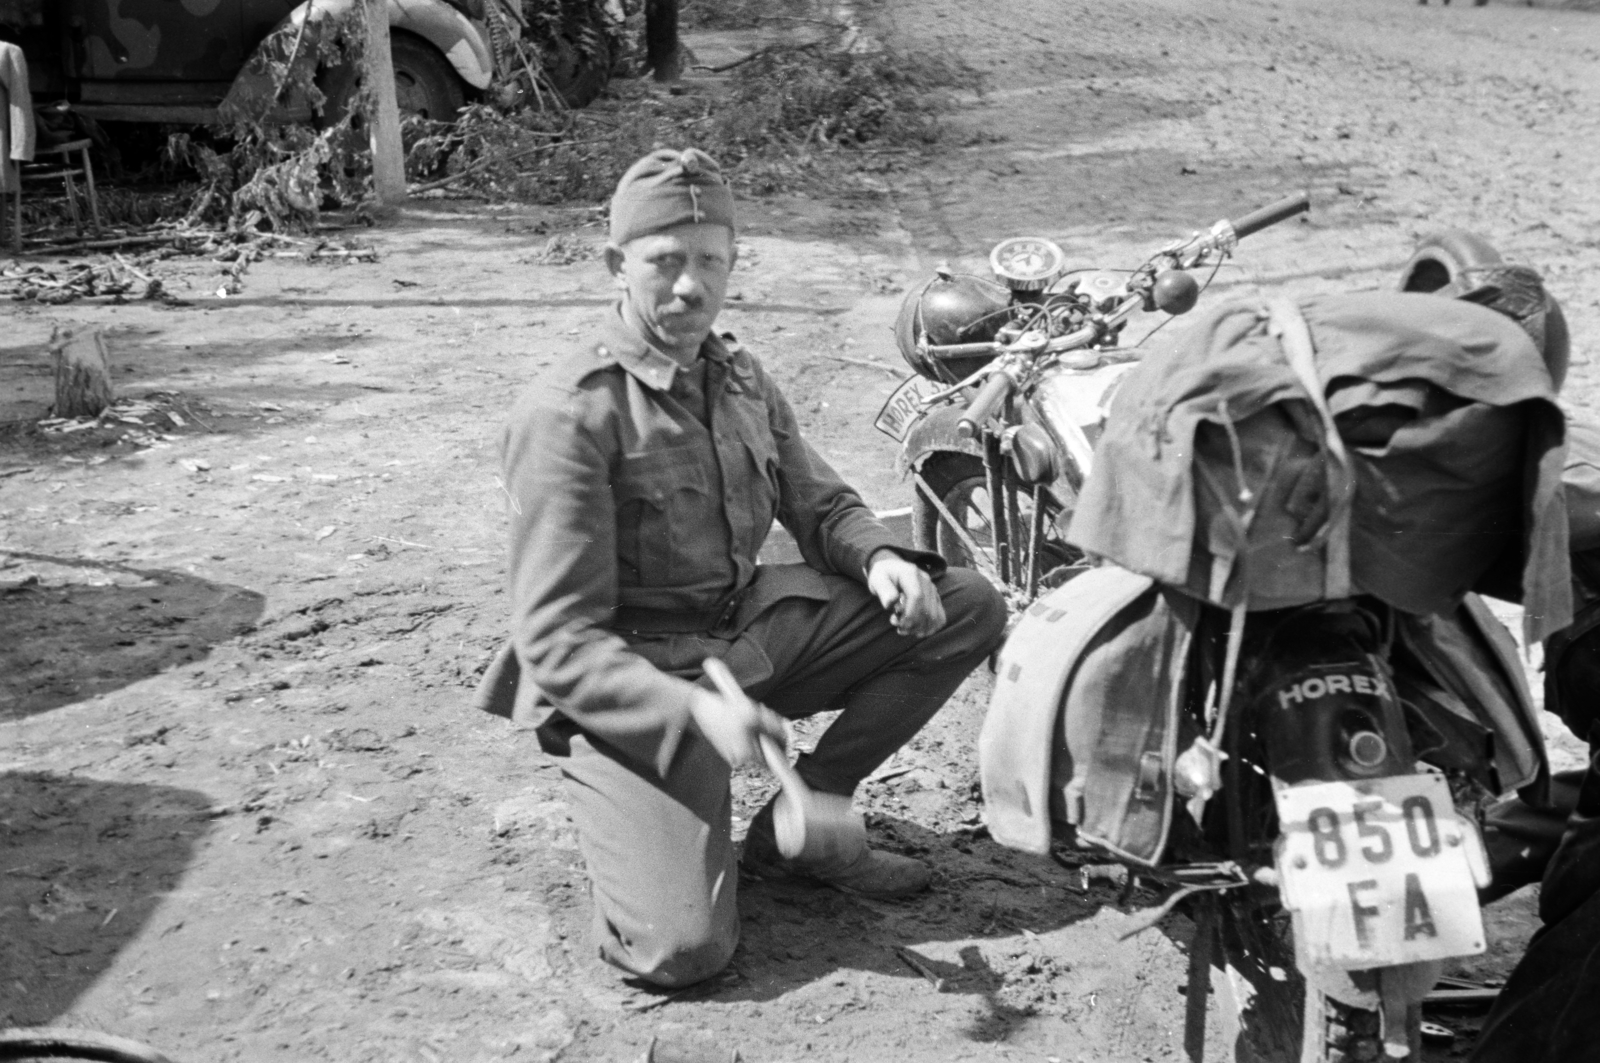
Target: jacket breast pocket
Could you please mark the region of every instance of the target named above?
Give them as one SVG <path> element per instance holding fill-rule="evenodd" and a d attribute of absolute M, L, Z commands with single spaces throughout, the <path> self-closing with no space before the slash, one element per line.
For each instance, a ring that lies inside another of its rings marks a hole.
<path fill-rule="evenodd" d="M 701 453 L 693 447 L 683 447 L 624 456 L 613 487 L 617 513 L 617 545 L 620 576 L 625 586 L 672 586 L 684 565 L 683 553 L 708 510 L 708 481 Z"/>
<path fill-rule="evenodd" d="M 756 485 L 764 483 L 774 499 L 780 489 L 779 473 L 781 462 L 780 452 L 768 421 L 765 404 L 751 396 L 732 396 L 727 404 L 719 412 L 724 418 L 724 430 L 730 432 L 740 441 L 748 456 L 751 474 L 758 478 Z"/>

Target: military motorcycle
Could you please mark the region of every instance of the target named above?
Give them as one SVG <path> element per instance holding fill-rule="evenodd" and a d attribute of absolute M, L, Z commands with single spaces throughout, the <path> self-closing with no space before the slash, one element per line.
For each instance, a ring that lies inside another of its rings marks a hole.
<path fill-rule="evenodd" d="M 1514 640 L 1474 588 L 1513 587 L 1528 608 L 1530 642 L 1560 627 L 1571 607 L 1546 593 L 1565 586 L 1565 512 L 1545 458 L 1560 454 L 1562 416 L 1553 399 L 1567 358 L 1560 310 L 1480 241 L 1457 234 L 1425 241 L 1402 277 L 1403 294 L 1215 308 L 1178 350 L 1153 354 L 1124 388 L 1115 423 L 1100 422 L 1099 474 L 1057 494 L 1060 476 L 1029 475 L 1033 441 L 1017 445 L 1022 430 L 989 424 L 1008 394 L 1037 406 L 1035 366 L 1014 352 L 983 367 L 990 379 L 953 423 L 998 436 L 984 471 L 1006 459 L 1038 512 L 1065 499 L 1083 516 L 1123 506 L 1114 534 L 1169 515 L 1127 507 L 1160 450 L 1195 469 L 1182 548 L 1164 571 L 1080 519 L 1059 540 L 1091 550 L 1098 563 L 1033 597 L 1049 536 L 1022 539 L 1020 592 L 1030 599 L 996 661 L 995 688 L 978 746 L 987 824 L 996 841 L 1070 864 L 1117 862 L 1138 882 L 1167 894 L 1127 931 L 1148 930 L 1176 908 L 1191 916 L 1185 1045 L 1190 1060 L 1204 1060 L 1207 1000 L 1217 1001 L 1229 1058 L 1250 1063 L 1333 1063 L 1421 1058 L 1422 1006 L 1449 960 L 1485 950 L 1479 893 L 1493 882 L 1480 831 L 1483 808 L 1514 789 L 1536 803 L 1548 777 L 1541 731 Z M 1249 344 L 1281 384 L 1276 398 L 1243 411 L 1195 381 L 1239 381 Z M 1429 371 L 1468 360 L 1485 373 L 1507 372 L 1481 389 Z M 1206 410 L 1184 437 L 1171 394 Z M 1407 353 L 1451 335 L 1435 365 Z M 1507 527 L 1487 534 L 1471 521 L 1498 508 Z M 1384 558 L 1371 556 L 1373 520 L 1387 521 Z M 1402 526 L 1426 505 L 1436 506 L 1426 534 Z M 1003 551 L 969 532 L 960 541 L 976 556 Z M 1423 292 L 1455 295 L 1501 312 L 1486 314 Z M 1520 584 L 1503 576 L 1506 558 L 1523 559 Z M 1525 400 L 1504 398 L 1508 379 L 1526 381 Z M 1001 537 L 1018 524 L 1004 512 L 990 518 Z M 1500 477 L 1480 459 L 1511 454 Z M 1472 545 L 1497 535 L 1484 557 Z M 1362 362 L 1363 343 L 1383 353 Z M 1007 480 L 988 476 L 999 498 Z"/>
<path fill-rule="evenodd" d="M 1132 270 L 1070 269 L 1062 249 L 1047 238 L 1025 237 L 1002 240 L 988 259 L 997 282 L 944 269 L 907 293 L 896 326 L 897 347 L 916 373 L 888 398 L 874 426 L 901 444 L 901 465 L 914 481 L 913 536 L 916 546 L 986 572 L 1018 607 L 1083 570 L 1083 557 L 1062 538 L 1077 495 L 1091 468 L 1093 449 L 1118 383 L 1143 352 L 1119 343 L 1126 324 L 1139 311 L 1183 315 L 1195 306 L 1203 286 L 1191 272 L 1211 265 L 1207 285 L 1240 239 L 1309 210 L 1309 198 L 1301 193 L 1170 244 Z"/>

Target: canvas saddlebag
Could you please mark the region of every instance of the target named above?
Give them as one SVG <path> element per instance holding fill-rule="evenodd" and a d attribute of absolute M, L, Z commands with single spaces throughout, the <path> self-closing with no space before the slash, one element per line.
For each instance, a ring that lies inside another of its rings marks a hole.
<path fill-rule="evenodd" d="M 1190 706 L 1200 697 L 1196 642 L 1206 605 L 1144 576 L 1110 565 L 1094 569 L 1043 596 L 1026 611 L 1001 652 L 990 707 L 979 738 L 980 772 L 988 829 L 1001 844 L 1041 854 L 1066 835 L 1136 865 L 1161 862 L 1180 803 L 1173 798 L 1172 763 L 1199 730 Z M 1403 706 L 1418 758 L 1471 772 L 1497 793 L 1537 784 L 1546 776 L 1537 718 L 1511 636 L 1474 595 L 1449 616 L 1399 617 L 1388 661 L 1369 666 L 1369 674 L 1382 673 Z M 1297 667 L 1313 677 L 1356 659 L 1332 650 L 1326 662 L 1272 661 L 1242 670 L 1242 679 L 1261 689 L 1240 689 L 1241 705 L 1301 682 Z"/>

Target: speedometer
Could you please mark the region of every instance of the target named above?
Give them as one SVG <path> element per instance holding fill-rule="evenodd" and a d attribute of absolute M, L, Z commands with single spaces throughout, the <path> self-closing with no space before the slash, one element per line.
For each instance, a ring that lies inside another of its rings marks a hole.
<path fill-rule="evenodd" d="M 990 255 L 990 265 L 996 276 L 1012 290 L 1023 291 L 1039 291 L 1045 288 L 1061 275 L 1065 265 L 1064 252 L 1050 240 L 1033 237 L 1019 237 L 1005 240 L 995 246 Z"/>

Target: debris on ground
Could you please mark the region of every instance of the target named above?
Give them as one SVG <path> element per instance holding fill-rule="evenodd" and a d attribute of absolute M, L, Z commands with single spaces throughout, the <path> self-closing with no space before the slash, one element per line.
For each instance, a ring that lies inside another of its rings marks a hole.
<path fill-rule="evenodd" d="M 566 232 L 550 237 L 539 251 L 530 256 L 533 261 L 548 265 L 569 265 L 594 259 L 600 254 L 598 247 L 575 232 Z"/>
<path fill-rule="evenodd" d="M 275 232 L 231 233 L 217 228 L 193 226 L 152 226 L 142 231 L 126 230 L 104 239 L 38 248 L 39 253 L 78 250 L 110 252 L 98 261 L 63 261 L 49 266 L 19 261 L 0 269 L 0 294 L 15 300 L 55 305 L 93 298 L 106 298 L 115 304 L 137 299 L 180 303 L 159 275 L 159 262 L 179 255 L 210 256 L 222 265 L 218 297 L 237 295 L 243 288 L 243 275 L 252 263 L 266 257 L 332 261 L 377 262 L 377 251 L 370 245 L 333 237 L 301 237 Z M 147 248 L 130 258 L 117 249 Z"/>
<path fill-rule="evenodd" d="M 160 449 L 181 438 L 176 432 L 194 427 L 209 431 L 208 414 L 197 413 L 188 399 L 173 392 L 151 392 L 141 399 L 122 398 L 112 403 L 97 416 L 71 418 L 51 417 L 36 421 L 36 426 L 44 435 L 63 436 L 99 429 L 107 443 L 121 442 L 143 449 Z"/>

